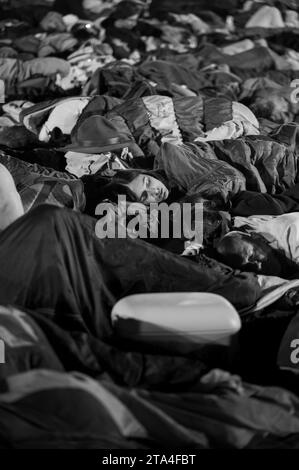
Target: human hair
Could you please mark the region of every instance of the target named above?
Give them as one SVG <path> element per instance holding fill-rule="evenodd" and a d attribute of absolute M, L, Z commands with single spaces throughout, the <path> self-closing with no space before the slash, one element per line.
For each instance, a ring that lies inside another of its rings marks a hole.
<path fill-rule="evenodd" d="M 235 269 L 241 269 L 244 265 L 244 260 L 242 256 L 239 251 L 238 243 L 243 239 L 243 234 L 238 232 L 231 232 L 222 238 L 219 242 L 217 246 L 217 257 L 219 261 L 224 263 L 230 266 Z M 245 237 L 248 238 L 245 233 Z"/>
<path fill-rule="evenodd" d="M 119 195 L 124 195 L 131 202 L 137 202 L 138 200 L 135 194 L 127 185 L 130 183 L 141 174 L 151 176 L 160 180 L 167 186 L 168 184 L 164 172 L 160 170 L 128 169 L 122 169 L 120 170 L 112 170 L 113 175 L 108 177 L 102 175 L 100 169 L 95 175 L 86 175 L 81 178 L 84 184 L 86 199 L 86 207 L 85 212 L 91 215 L 94 215 L 95 207 L 102 201 L 106 199 L 116 203 Z"/>

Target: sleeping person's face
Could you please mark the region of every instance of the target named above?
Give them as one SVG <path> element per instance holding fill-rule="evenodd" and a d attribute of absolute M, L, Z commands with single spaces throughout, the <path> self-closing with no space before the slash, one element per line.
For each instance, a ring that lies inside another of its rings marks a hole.
<path fill-rule="evenodd" d="M 145 174 L 140 174 L 132 181 L 126 185 L 135 195 L 138 201 L 144 204 L 156 203 L 160 203 L 168 198 L 169 192 L 165 185 L 159 180 L 149 175 Z"/>
<path fill-rule="evenodd" d="M 225 264 L 234 268 L 266 275 L 279 276 L 281 273 L 281 266 L 278 257 L 273 249 L 265 242 L 261 239 L 256 239 L 247 234 L 243 234 L 238 232 L 232 232 L 222 238 L 216 249 L 222 260 Z"/>

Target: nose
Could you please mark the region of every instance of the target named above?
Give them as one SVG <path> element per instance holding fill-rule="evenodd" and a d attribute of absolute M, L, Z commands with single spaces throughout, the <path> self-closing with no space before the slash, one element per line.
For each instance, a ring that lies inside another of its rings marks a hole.
<path fill-rule="evenodd" d="M 157 187 L 153 188 L 151 188 L 150 193 L 152 196 L 158 196 L 160 192 L 159 188 Z"/>

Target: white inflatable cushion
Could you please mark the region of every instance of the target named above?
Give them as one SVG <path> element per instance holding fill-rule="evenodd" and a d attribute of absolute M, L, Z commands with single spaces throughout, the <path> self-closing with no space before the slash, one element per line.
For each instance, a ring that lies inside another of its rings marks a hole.
<path fill-rule="evenodd" d="M 114 307 L 112 311 L 112 322 L 116 333 L 123 338 L 146 343 L 163 346 L 165 349 L 190 351 L 200 345 L 214 343 L 224 345 L 229 345 L 232 336 L 239 331 L 241 324 L 239 316 L 233 306 L 224 298 L 216 294 L 184 292 L 185 293 L 154 293 L 133 295 L 121 299 Z"/>

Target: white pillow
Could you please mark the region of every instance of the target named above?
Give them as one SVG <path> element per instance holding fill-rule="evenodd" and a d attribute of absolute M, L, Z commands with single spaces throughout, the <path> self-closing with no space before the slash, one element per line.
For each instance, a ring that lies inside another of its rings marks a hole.
<path fill-rule="evenodd" d="M 233 335 L 238 332 L 241 326 L 239 315 L 232 305 L 220 295 L 209 293 L 189 292 L 177 293 L 149 293 L 132 295 L 124 298 L 117 302 L 112 311 L 111 316 L 114 329 L 117 335 L 123 338 L 152 345 L 162 346 L 164 350 L 184 352 L 195 350 L 201 345 L 210 344 L 229 345 Z"/>

